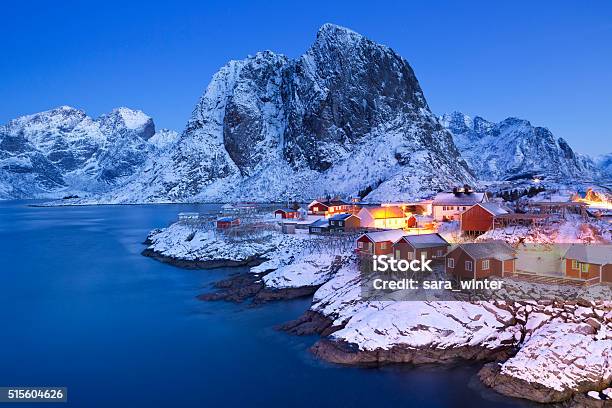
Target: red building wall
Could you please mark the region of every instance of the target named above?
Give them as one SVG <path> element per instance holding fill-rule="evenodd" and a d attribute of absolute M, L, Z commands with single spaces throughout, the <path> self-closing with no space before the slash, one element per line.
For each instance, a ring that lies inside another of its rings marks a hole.
<path fill-rule="evenodd" d="M 484 232 L 492 229 L 493 225 L 493 215 L 481 207 L 476 205 L 463 212 L 460 217 L 461 223 L 461 230 L 464 232 Z"/>

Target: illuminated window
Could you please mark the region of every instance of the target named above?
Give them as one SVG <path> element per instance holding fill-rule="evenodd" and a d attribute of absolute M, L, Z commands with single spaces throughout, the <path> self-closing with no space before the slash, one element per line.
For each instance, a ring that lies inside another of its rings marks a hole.
<path fill-rule="evenodd" d="M 387 248 L 387 244 L 388 243 L 384 242 L 380 244 L 380 248 L 384 250 Z"/>
<path fill-rule="evenodd" d="M 409 260 L 413 260 L 414 258 L 414 253 L 411 251 L 410 250 L 407 254 L 407 259 Z"/>
<path fill-rule="evenodd" d="M 400 250 L 396 250 L 395 253 L 395 257 L 398 259 L 400 259 L 401 255 Z"/>
<path fill-rule="evenodd" d="M 468 271 L 472 271 L 473 269 L 473 265 L 471 261 L 465 261 L 465 269 Z"/>
<path fill-rule="evenodd" d="M 572 269 L 578 269 L 578 264 L 577 260 L 572 260 L 571 266 L 572 264 Z"/>
<path fill-rule="evenodd" d="M 482 263 L 482 269 L 484 270 L 488 270 L 489 268 L 489 260 L 483 260 Z"/>
<path fill-rule="evenodd" d="M 447 263 L 448 268 L 454 268 L 455 265 L 454 260 L 453 258 L 448 258 Z"/>
<path fill-rule="evenodd" d="M 581 270 L 581 272 L 585 273 L 588 272 L 588 264 L 584 263 L 582 263 L 580 264 Z"/>

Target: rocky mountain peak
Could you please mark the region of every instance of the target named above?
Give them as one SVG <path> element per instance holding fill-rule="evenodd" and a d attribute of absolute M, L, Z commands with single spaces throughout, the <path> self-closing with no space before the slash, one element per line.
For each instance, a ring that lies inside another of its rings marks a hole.
<path fill-rule="evenodd" d="M 415 75 L 408 63 L 388 47 L 377 44 L 350 30 L 327 23 L 320 29 L 312 46 L 300 58 L 293 60 L 270 51 L 260 52 L 241 61 L 231 61 L 216 73 L 197 104 L 185 130 L 167 156 L 158 158 L 140 182 L 143 200 L 169 199 L 186 200 L 193 198 L 209 200 L 247 199 L 260 201 L 315 197 L 330 192 L 345 195 L 369 194 L 371 199 L 393 198 L 398 199 L 427 195 L 455 184 L 473 181 L 449 134 L 431 113 Z M 120 192 L 116 195 L 122 199 L 132 193 Z"/>
<path fill-rule="evenodd" d="M 454 113 L 442 116 L 441 122 L 453 135 L 455 143 L 470 167 L 479 178 L 485 180 L 502 180 L 522 178 L 530 178 L 535 174 L 545 174 L 551 179 L 596 179 L 599 173 L 593 161 L 586 157 L 577 155 L 565 140 L 556 138 L 547 128 L 533 126 L 528 120 L 510 117 L 498 123 L 488 121 L 478 116 L 473 119 L 471 127 L 468 120 L 462 120 L 462 114 Z"/>

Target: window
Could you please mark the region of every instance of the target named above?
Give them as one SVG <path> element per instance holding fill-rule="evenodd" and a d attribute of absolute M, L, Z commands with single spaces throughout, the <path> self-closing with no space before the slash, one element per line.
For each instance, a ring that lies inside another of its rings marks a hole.
<path fill-rule="evenodd" d="M 473 270 L 473 266 L 472 261 L 465 261 L 465 268 L 467 271 L 471 271 Z"/>
<path fill-rule="evenodd" d="M 380 247 L 383 251 L 384 250 L 387 248 L 387 244 L 386 242 L 382 242 L 380 245 Z"/>
<path fill-rule="evenodd" d="M 586 273 L 588 272 L 588 264 L 586 263 L 581 263 L 580 266 L 581 272 Z"/>
<path fill-rule="evenodd" d="M 363 248 L 363 242 L 358 242 L 358 248 L 361 249 Z"/>
<path fill-rule="evenodd" d="M 573 269 L 578 269 L 578 264 L 577 260 L 572 260 L 571 267 Z"/>
<path fill-rule="evenodd" d="M 395 252 L 395 256 L 398 260 L 399 259 L 401 258 L 401 254 L 400 250 L 396 250 Z"/>
<path fill-rule="evenodd" d="M 407 254 L 407 259 L 409 260 L 413 260 L 414 258 L 414 253 L 411 251 L 410 250 Z"/>
<path fill-rule="evenodd" d="M 483 260 L 482 263 L 482 269 L 484 270 L 488 270 L 489 268 L 489 260 Z"/>
<path fill-rule="evenodd" d="M 454 268 L 455 265 L 454 260 L 453 258 L 448 258 L 447 263 L 448 268 Z"/>
<path fill-rule="evenodd" d="M 443 255 L 443 250 L 437 250 L 436 255 L 438 257 L 444 256 Z"/>

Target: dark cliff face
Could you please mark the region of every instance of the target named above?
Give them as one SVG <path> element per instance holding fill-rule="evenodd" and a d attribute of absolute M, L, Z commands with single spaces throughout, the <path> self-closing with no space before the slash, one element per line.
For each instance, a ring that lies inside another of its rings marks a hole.
<path fill-rule="evenodd" d="M 428 109 L 420 87 L 413 71 L 406 61 L 390 49 L 375 43 L 356 33 L 341 27 L 326 24 L 319 31 L 315 42 L 306 54 L 289 66 L 284 76 L 285 80 L 283 94 L 287 106 L 288 124 L 284 135 L 285 141 L 284 152 L 289 162 L 294 164 L 304 162 L 313 170 L 325 171 L 337 160 L 330 145 L 336 145 L 350 151 L 353 144 L 360 142 L 363 137 L 380 125 L 391 120 L 401 113 L 418 117 L 419 109 Z"/>

